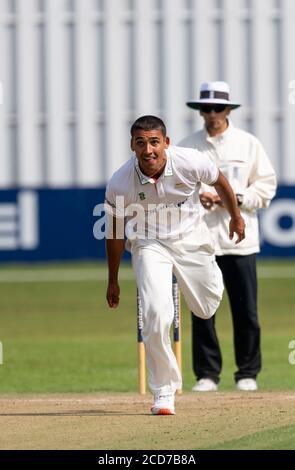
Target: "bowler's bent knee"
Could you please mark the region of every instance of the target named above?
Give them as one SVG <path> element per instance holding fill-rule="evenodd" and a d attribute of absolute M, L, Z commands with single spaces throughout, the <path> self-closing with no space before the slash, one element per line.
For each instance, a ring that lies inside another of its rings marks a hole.
<path fill-rule="evenodd" d="M 208 319 L 212 317 L 216 312 L 221 302 L 222 298 L 221 296 L 220 299 L 212 300 L 211 300 L 204 305 L 192 308 L 191 309 L 192 313 L 196 316 L 202 319 Z"/>

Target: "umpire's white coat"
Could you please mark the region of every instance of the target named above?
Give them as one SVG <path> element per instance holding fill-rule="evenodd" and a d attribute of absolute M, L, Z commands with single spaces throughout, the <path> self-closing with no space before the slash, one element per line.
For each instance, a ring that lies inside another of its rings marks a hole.
<path fill-rule="evenodd" d="M 216 255 L 246 255 L 259 252 L 259 235 L 257 209 L 267 208 L 276 191 L 276 178 L 274 170 L 264 149 L 258 139 L 251 134 L 234 127 L 230 120 L 229 125 L 225 132 L 215 137 L 210 137 L 205 128 L 182 140 L 179 145 L 198 149 L 204 157 L 209 157 L 219 167 L 230 183 L 235 193 L 243 195 L 243 204 L 239 206 L 246 225 L 246 238 L 236 246 L 228 237 L 228 231 L 229 215 L 223 207 L 215 206 L 212 210 L 207 211 L 205 219 L 215 240 L 215 247 Z M 209 188 L 202 184 L 201 191 L 214 192 L 214 188 Z"/>

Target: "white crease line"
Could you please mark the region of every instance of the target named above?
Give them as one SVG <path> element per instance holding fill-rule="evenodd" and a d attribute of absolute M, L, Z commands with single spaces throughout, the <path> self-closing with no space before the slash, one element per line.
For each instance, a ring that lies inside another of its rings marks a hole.
<path fill-rule="evenodd" d="M 34 283 L 57 282 L 73 282 L 106 281 L 108 277 L 107 270 L 97 270 L 93 269 L 83 270 L 79 269 L 63 270 L 27 270 L 5 271 L 0 272 L 0 283 Z M 293 269 L 289 267 L 285 269 L 278 269 L 258 268 L 258 279 L 291 279 L 295 278 L 295 266 Z M 130 281 L 135 279 L 133 271 L 131 269 L 121 268 L 119 275 L 119 279 L 122 281 Z"/>
<path fill-rule="evenodd" d="M 67 404 L 107 404 L 112 403 L 117 405 L 122 403 L 124 404 L 128 401 L 132 400 L 132 404 L 141 403 L 143 398 L 145 400 L 149 400 L 149 396 L 143 397 L 138 397 L 130 396 L 132 397 L 118 396 L 111 396 L 110 398 L 106 397 L 102 398 L 65 398 L 61 397 L 57 398 L 20 398 L 10 397 L 0 399 L 0 405 L 4 405 L 8 403 L 17 405 L 20 404 L 53 404 L 58 405 Z"/>

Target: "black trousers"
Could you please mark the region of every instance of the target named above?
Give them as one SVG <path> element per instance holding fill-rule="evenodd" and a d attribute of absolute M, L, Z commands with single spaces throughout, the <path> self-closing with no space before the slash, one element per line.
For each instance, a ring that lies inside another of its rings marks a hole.
<path fill-rule="evenodd" d="M 222 272 L 225 286 L 227 291 L 230 303 L 233 323 L 235 358 L 238 369 L 234 374 L 235 382 L 242 378 L 255 378 L 261 369 L 260 332 L 260 327 L 258 322 L 257 307 L 257 288 L 256 265 L 256 254 L 243 256 L 231 255 L 219 256 L 215 258 Z M 192 337 L 193 359 L 193 367 L 197 380 L 204 378 L 210 378 L 218 384 L 222 366 L 222 356 L 215 328 L 215 315 L 208 320 L 201 319 L 192 314 Z"/>

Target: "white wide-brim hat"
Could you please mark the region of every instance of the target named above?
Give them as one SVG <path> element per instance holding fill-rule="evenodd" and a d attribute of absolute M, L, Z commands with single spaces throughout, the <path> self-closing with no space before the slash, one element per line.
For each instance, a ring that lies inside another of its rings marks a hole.
<path fill-rule="evenodd" d="M 235 102 L 230 101 L 230 91 L 229 86 L 226 82 L 220 81 L 213 82 L 207 82 L 202 84 L 200 88 L 200 97 L 198 100 L 186 102 L 187 106 L 193 109 L 200 109 L 200 106 L 208 104 L 221 104 L 229 106 L 233 109 L 235 109 L 242 105 Z"/>

